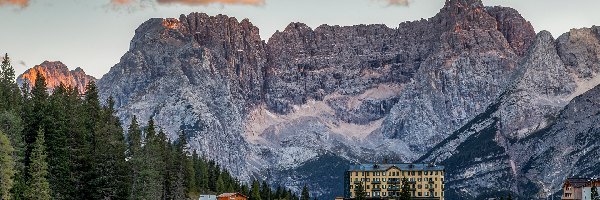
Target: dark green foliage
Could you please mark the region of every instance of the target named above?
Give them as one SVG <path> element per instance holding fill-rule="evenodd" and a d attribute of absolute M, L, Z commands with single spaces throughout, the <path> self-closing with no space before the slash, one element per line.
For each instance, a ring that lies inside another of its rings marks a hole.
<path fill-rule="evenodd" d="M 591 187 L 591 200 L 600 200 L 600 196 L 598 192 L 597 187 Z"/>
<path fill-rule="evenodd" d="M 364 200 L 366 197 L 365 189 L 362 183 L 363 182 L 359 182 L 359 184 L 355 187 L 357 187 L 355 191 L 355 200 Z"/>
<path fill-rule="evenodd" d="M 21 96 L 20 91 L 15 81 L 15 71 L 10 62 L 10 59 L 6 53 L 2 60 L 0 67 L 0 111 L 10 110 L 12 111 L 19 112 L 21 101 Z"/>
<path fill-rule="evenodd" d="M 251 191 L 250 198 L 252 200 L 260 200 L 262 199 L 260 193 L 260 185 L 258 181 L 256 180 L 255 179 L 252 183 L 251 187 Z"/>
<path fill-rule="evenodd" d="M 183 130 L 175 142 L 169 141 L 166 133 L 156 128 L 153 118 L 149 120 L 146 127 L 142 128 L 134 115 L 126 133 L 123 129 L 119 119 L 115 115 L 113 98 L 106 99 L 106 105 L 102 106 L 96 85 L 92 82 L 87 85 L 85 93 L 80 95 L 77 88 L 66 87 L 62 84 L 56 88 L 48 89 L 43 75 L 38 73 L 31 92 L 25 84 L 20 91 L 14 80 L 14 71 L 6 55 L 0 68 L 0 162 L 2 166 L 0 173 L 0 199 L 104 199 L 109 200 L 132 199 L 197 199 L 200 194 L 218 194 L 226 192 L 238 192 L 256 199 L 268 200 L 273 199 L 300 200 L 289 190 L 278 188 L 276 195 L 265 181 L 261 186 L 257 180 L 250 189 L 213 161 L 208 160 L 194 151 L 191 155 Z"/>
<path fill-rule="evenodd" d="M 35 143 L 33 145 L 31 156 L 31 162 L 28 167 L 27 171 L 30 176 L 27 181 L 27 187 L 24 196 L 26 199 L 33 200 L 47 200 L 51 199 L 50 193 L 51 195 L 50 187 L 49 183 L 47 179 L 48 173 L 48 166 L 46 160 L 47 157 L 45 148 L 44 133 L 42 129 L 40 129 L 37 134 Z"/>
<path fill-rule="evenodd" d="M 407 178 L 403 178 L 402 181 L 402 188 L 399 199 L 402 200 L 410 200 L 412 195 L 410 191 L 411 187 L 409 183 Z"/>
<path fill-rule="evenodd" d="M 96 175 L 92 181 L 94 188 L 93 199 L 128 199 L 130 185 L 128 165 L 126 162 L 126 156 L 127 146 L 121 126 L 118 118 L 114 116 L 113 103 L 112 98 L 108 101 L 108 106 L 103 108 L 101 113 L 101 120 L 97 123 L 95 131 L 96 141 L 94 152 L 94 163 L 96 163 L 94 175 Z"/>
<path fill-rule="evenodd" d="M 300 200 L 310 200 L 310 195 L 308 189 L 308 188 L 305 184 L 302 190 L 301 195 L 301 196 Z"/>
<path fill-rule="evenodd" d="M 0 166 L 2 166 L 0 169 L 0 199 L 11 199 L 12 195 L 9 191 L 13 188 L 14 181 L 13 177 L 15 173 L 15 162 L 13 158 L 13 154 L 14 150 L 12 146 L 8 137 L 0 130 Z"/>

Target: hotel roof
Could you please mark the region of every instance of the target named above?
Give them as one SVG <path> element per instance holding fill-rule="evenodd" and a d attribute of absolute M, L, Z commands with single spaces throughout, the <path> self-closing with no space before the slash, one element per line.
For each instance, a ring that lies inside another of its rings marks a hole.
<path fill-rule="evenodd" d="M 403 171 L 441 171 L 445 169 L 444 166 L 420 163 L 420 164 L 401 163 L 399 164 L 366 164 L 352 165 L 350 166 L 348 171 L 385 171 L 393 167 L 397 168 Z"/>

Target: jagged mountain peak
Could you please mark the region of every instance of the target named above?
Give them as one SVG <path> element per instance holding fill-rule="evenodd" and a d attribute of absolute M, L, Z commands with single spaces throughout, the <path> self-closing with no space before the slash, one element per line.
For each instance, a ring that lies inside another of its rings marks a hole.
<path fill-rule="evenodd" d="M 34 84 L 38 73 L 45 77 L 48 89 L 51 91 L 55 88 L 59 86 L 61 83 L 68 87 L 72 87 L 78 89 L 80 93 L 84 93 L 85 87 L 89 82 L 96 81 L 96 78 L 88 75 L 79 67 L 74 70 L 70 71 L 66 65 L 60 61 L 44 61 L 44 62 L 31 68 L 27 70 L 22 74 L 17 77 L 17 82 L 20 86 L 25 83 L 31 88 Z"/>
<path fill-rule="evenodd" d="M 452 7 L 467 8 L 480 8 L 484 6 L 481 0 L 446 0 L 445 5 L 444 7 L 448 8 Z"/>

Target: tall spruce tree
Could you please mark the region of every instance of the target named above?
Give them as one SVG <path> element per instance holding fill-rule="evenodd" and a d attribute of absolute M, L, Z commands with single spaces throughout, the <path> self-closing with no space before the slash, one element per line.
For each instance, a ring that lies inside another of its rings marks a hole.
<path fill-rule="evenodd" d="M 141 150 L 142 165 L 140 169 L 138 178 L 135 184 L 137 184 L 135 193 L 139 195 L 133 197 L 139 199 L 161 199 L 163 194 L 163 182 L 164 184 L 162 173 L 160 169 L 164 166 L 163 158 L 159 156 L 160 150 L 153 119 L 150 119 L 147 127 L 144 132 L 145 136 L 144 145 Z"/>
<path fill-rule="evenodd" d="M 45 148 L 44 133 L 42 129 L 40 129 L 36 137 L 31 154 L 31 162 L 27 170 L 30 177 L 27 181 L 27 187 L 24 195 L 26 199 L 33 200 L 47 200 L 51 199 L 51 194 L 50 187 L 49 183 L 47 179 L 48 173 L 48 168 L 46 160 L 47 154 L 46 156 Z"/>
<path fill-rule="evenodd" d="M 364 187 L 362 183 L 363 182 L 359 182 L 357 186 L 356 184 L 355 196 L 355 200 L 364 200 L 366 197 L 366 195 Z"/>
<path fill-rule="evenodd" d="M 412 197 L 411 192 L 411 188 L 407 178 L 403 178 L 402 181 L 402 190 L 399 199 L 402 200 L 410 200 Z"/>
<path fill-rule="evenodd" d="M 49 177 L 48 178 L 52 192 L 52 199 L 73 199 L 74 183 L 70 176 L 72 171 L 71 161 L 70 140 L 70 130 L 74 125 L 70 119 L 70 116 L 74 114 L 72 110 L 73 108 L 69 101 L 68 89 L 61 83 L 59 87 L 55 88 L 53 93 L 49 98 L 48 111 L 47 113 L 52 120 L 45 124 L 46 129 L 45 136 L 46 148 L 48 156 Z"/>
<path fill-rule="evenodd" d="M 300 200 L 310 200 L 310 196 L 308 188 L 305 184 L 302 190 L 301 195 L 301 196 Z"/>
<path fill-rule="evenodd" d="M 95 146 L 94 157 L 96 165 L 94 170 L 97 175 L 92 182 L 95 189 L 92 198 L 97 199 L 127 199 L 129 188 L 128 166 L 126 162 L 126 154 L 127 146 L 124 138 L 123 131 L 120 125 L 119 119 L 114 116 L 115 111 L 113 110 L 114 102 L 110 97 L 108 101 L 108 106 L 103 108 L 95 130 L 97 143 Z"/>
<path fill-rule="evenodd" d="M 23 131 L 23 122 L 21 121 L 21 117 L 11 111 L 0 111 L 0 131 L 7 135 L 13 150 L 12 153 L 12 159 L 15 163 L 13 169 L 15 173 L 13 178 L 12 189 L 12 194 L 22 194 L 25 187 L 24 179 L 25 169 L 23 162 L 25 150 L 25 144 L 23 140 L 22 129 Z M 6 165 L 0 165 L 1 167 Z"/>
<path fill-rule="evenodd" d="M 127 154 L 129 167 L 131 178 L 130 177 L 131 186 L 129 194 L 130 199 L 139 199 L 140 193 L 141 188 L 143 183 L 141 180 L 140 173 L 143 164 L 141 137 L 142 139 L 142 132 L 137 120 L 137 116 L 133 116 L 128 129 L 128 135 L 127 139 L 128 145 L 128 149 Z"/>
<path fill-rule="evenodd" d="M 170 194 L 171 192 L 171 199 L 183 199 L 187 196 L 186 192 L 185 173 L 186 175 L 185 168 L 185 160 L 187 156 L 186 151 L 187 141 L 185 137 L 185 133 L 181 129 L 178 139 L 174 145 L 173 152 L 173 160 L 170 171 L 173 173 L 173 179 L 171 183 Z"/>
<path fill-rule="evenodd" d="M 256 180 L 255 179 L 252 183 L 251 187 L 251 191 L 250 198 L 252 200 L 261 200 L 262 198 L 261 199 L 260 189 L 260 185 L 258 181 Z"/>
<path fill-rule="evenodd" d="M 19 112 L 20 108 L 21 100 L 21 94 L 19 89 L 15 81 L 15 71 L 10 62 L 10 59 L 6 53 L 2 60 L 0 67 L 0 111 L 9 110 Z"/>
<path fill-rule="evenodd" d="M 13 155 L 14 150 L 9 139 L 1 129 L 0 132 L 0 189 L 0 199 L 12 199 L 11 189 L 12 189 L 14 183 L 13 181 L 13 177 L 15 174 L 15 161 Z"/>
<path fill-rule="evenodd" d="M 600 196 L 598 192 L 597 187 L 593 186 L 591 188 L 591 200 L 600 200 Z"/>

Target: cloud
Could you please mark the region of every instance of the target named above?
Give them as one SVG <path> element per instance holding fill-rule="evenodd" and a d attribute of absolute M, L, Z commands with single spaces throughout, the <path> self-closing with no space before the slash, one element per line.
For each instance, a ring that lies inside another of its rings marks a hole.
<path fill-rule="evenodd" d="M 380 0 L 378 1 L 387 2 L 388 5 L 393 6 L 408 6 L 410 2 L 409 0 Z"/>
<path fill-rule="evenodd" d="M 0 6 L 13 5 L 17 6 L 24 7 L 28 6 L 29 2 L 29 0 L 0 0 Z"/>
<path fill-rule="evenodd" d="M 229 4 L 252 5 L 263 5 L 265 2 L 265 0 L 110 0 L 111 4 L 115 5 L 120 6 L 134 5 L 140 3 L 140 1 L 149 2 L 155 2 L 159 4 L 177 4 L 194 5 L 198 5 L 221 4 Z"/>
<path fill-rule="evenodd" d="M 120 5 L 124 5 L 131 4 L 135 2 L 134 0 L 111 0 L 112 5 L 113 4 Z"/>
<path fill-rule="evenodd" d="M 263 5 L 265 2 L 265 0 L 158 0 L 156 1 L 160 4 L 177 4 L 198 5 L 219 4 L 233 4 L 252 5 Z"/>
<path fill-rule="evenodd" d="M 21 61 L 18 61 L 18 65 L 19 64 L 23 66 L 27 67 L 27 65 L 23 60 L 19 60 Z"/>

